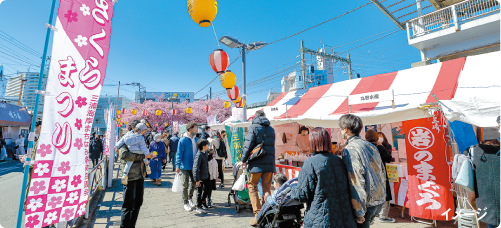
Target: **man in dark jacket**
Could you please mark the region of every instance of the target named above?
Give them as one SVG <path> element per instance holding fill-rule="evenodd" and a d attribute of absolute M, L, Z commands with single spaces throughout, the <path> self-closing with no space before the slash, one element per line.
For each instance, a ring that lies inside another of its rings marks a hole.
<path fill-rule="evenodd" d="M 175 171 L 176 167 L 176 155 L 180 138 L 178 136 L 178 132 L 175 132 L 173 136 L 169 139 L 169 156 L 171 160 L 173 168 L 173 171 Z"/>
<path fill-rule="evenodd" d="M 269 192 L 267 193 L 271 195 L 271 191 L 272 175 L 275 170 L 275 131 L 270 125 L 270 121 L 265 117 L 265 113 L 259 109 L 255 114 L 255 118 L 253 119 L 252 124 L 249 128 L 242 154 L 242 168 L 248 168 L 249 176 L 249 180 L 248 184 L 249 190 L 249 194 L 255 216 L 257 215 L 261 208 L 257 187 L 260 179 L 262 183 L 263 193 Z M 264 140 L 263 147 L 265 152 L 264 156 L 259 157 L 251 161 L 248 161 L 252 150 Z M 256 217 L 249 222 L 252 225 L 257 225 Z"/>
<path fill-rule="evenodd" d="M 207 139 L 207 141 L 210 137 L 209 133 L 208 133 L 210 129 L 210 127 L 208 126 L 204 126 L 203 128 L 203 132 L 200 139 Z"/>
<path fill-rule="evenodd" d="M 89 156 L 92 161 L 94 167 L 96 166 L 100 159 L 103 152 L 103 145 L 98 134 L 94 132 L 94 136 L 90 139 L 90 145 Z"/>

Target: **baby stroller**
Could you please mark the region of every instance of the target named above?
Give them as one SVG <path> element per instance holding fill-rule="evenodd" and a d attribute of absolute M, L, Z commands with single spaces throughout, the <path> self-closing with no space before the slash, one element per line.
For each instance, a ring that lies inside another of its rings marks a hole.
<path fill-rule="evenodd" d="M 252 211 L 252 207 L 249 195 L 249 191 L 247 187 L 244 190 L 240 191 L 236 191 L 232 189 L 228 195 L 228 205 L 230 208 L 231 204 L 231 199 L 232 197 L 235 204 L 235 210 L 238 214 L 242 209 L 251 209 Z M 242 175 L 243 171 L 244 170 L 240 169 L 242 163 L 241 162 L 237 162 L 232 169 L 234 180 L 233 184 L 236 184 L 235 183 L 240 175 Z"/>
<path fill-rule="evenodd" d="M 267 202 L 263 205 L 260 211 L 257 216 L 258 227 L 266 228 L 285 227 L 290 228 L 295 227 L 300 228 L 303 222 L 302 219 L 302 214 L 301 209 L 304 208 L 303 203 L 301 203 L 296 200 L 292 199 L 291 194 L 291 188 L 297 185 L 298 178 L 294 178 L 284 183 L 279 189 L 275 190 L 279 192 L 277 192 L 275 200 L 278 205 L 272 205 Z"/>

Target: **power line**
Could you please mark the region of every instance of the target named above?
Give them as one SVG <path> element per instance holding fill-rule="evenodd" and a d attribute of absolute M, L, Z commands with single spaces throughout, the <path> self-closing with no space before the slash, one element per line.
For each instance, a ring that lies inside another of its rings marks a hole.
<path fill-rule="evenodd" d="M 389 36 L 398 32 L 402 30 L 397 30 L 395 31 L 378 38 L 372 40 L 363 44 L 357 46 L 353 48 L 352 48 L 338 54 L 342 54 L 350 51 L 365 45 L 369 44 L 373 42 Z"/>
<path fill-rule="evenodd" d="M 21 49 L 37 57 L 41 58 L 41 53 L 40 53 L 24 44 L 18 40 L 4 32 L 5 31 L 0 30 L 0 38 Z"/>
<path fill-rule="evenodd" d="M 394 28 L 392 29 L 386 30 L 386 31 L 375 34 L 374 35 L 368 36 L 364 38 L 360 39 L 347 43 L 334 47 L 332 48 L 334 49 L 350 44 L 366 39 L 377 35 L 391 31 L 396 29 L 400 29 L 398 28 Z"/>

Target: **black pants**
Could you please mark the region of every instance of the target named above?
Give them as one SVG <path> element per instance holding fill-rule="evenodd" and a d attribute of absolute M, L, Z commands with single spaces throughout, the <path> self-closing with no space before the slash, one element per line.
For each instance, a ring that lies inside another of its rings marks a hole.
<path fill-rule="evenodd" d="M 99 158 L 92 158 L 91 161 L 92 159 L 93 167 L 95 167 L 99 162 Z"/>
<path fill-rule="evenodd" d="M 122 208 L 121 222 L 120 227 L 123 228 L 132 228 L 136 227 L 136 223 L 141 205 L 142 207 L 144 192 L 144 179 L 139 179 L 141 180 L 128 181 L 128 184 L 123 186 L 123 199 L 124 197 Z"/>
<path fill-rule="evenodd" d="M 217 189 L 216 186 L 216 180 L 210 180 L 210 188 L 211 186 L 210 190 L 207 195 L 207 199 L 210 200 L 211 200 L 212 191 Z"/>
<path fill-rule="evenodd" d="M 202 180 L 200 187 L 197 187 L 197 207 L 201 207 L 202 205 L 202 203 L 206 203 L 205 200 L 212 190 L 211 186 L 211 182 L 210 179 L 205 179 L 207 180 Z"/>
<path fill-rule="evenodd" d="M 216 160 L 218 164 L 218 171 L 219 175 L 218 179 L 219 179 L 221 184 L 224 184 L 224 180 L 223 165 L 223 160 L 219 159 L 216 159 Z"/>

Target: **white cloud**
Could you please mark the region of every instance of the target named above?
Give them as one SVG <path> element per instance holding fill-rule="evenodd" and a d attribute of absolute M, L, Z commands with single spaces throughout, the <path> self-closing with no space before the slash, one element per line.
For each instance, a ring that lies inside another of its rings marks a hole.
<path fill-rule="evenodd" d="M 0 5 L 3 1 L 5 0 L 0 0 Z M 1 227 L 1 226 L 0 225 L 0 227 Z"/>

